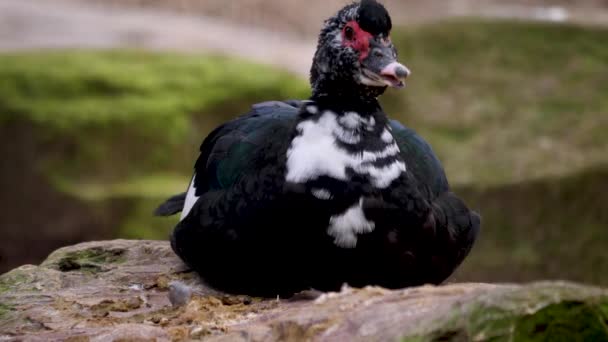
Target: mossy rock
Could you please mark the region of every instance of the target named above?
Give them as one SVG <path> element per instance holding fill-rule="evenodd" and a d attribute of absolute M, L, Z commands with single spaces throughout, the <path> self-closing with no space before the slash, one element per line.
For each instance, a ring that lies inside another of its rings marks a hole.
<path fill-rule="evenodd" d="M 2 303 L 0 303 L 0 320 L 4 319 L 7 316 L 12 312 L 16 309 L 12 306 L 8 304 Z"/>
<path fill-rule="evenodd" d="M 545 282 L 522 285 L 469 283 L 428 286 L 398 290 L 369 287 L 358 289 L 344 287 L 340 292 L 323 294 L 315 299 L 293 301 L 280 298 L 263 299 L 227 294 L 208 287 L 173 254 L 167 242 L 126 240 L 92 242 L 63 248 L 55 252 L 40 266 L 23 266 L 0 277 L 0 285 L 11 290 L 0 292 L 0 330 L 8 337 L 18 340 L 26 337 L 40 340 L 91 339 L 110 340 L 139 338 L 163 340 L 205 337 L 208 341 L 268 341 L 299 340 L 326 341 L 461 341 L 608 341 L 608 290 L 565 282 Z M 193 290 L 193 296 L 185 306 L 172 307 L 168 299 L 167 281 L 180 281 Z M 60 268 L 67 259 L 69 265 L 99 265 L 104 272 L 92 272 L 88 267 Z"/>
<path fill-rule="evenodd" d="M 0 295 L 4 293 L 31 292 L 38 292 L 43 290 L 43 284 L 45 290 L 52 290 L 60 288 L 61 284 L 57 271 L 43 267 L 31 265 L 23 265 L 4 274 L 0 275 Z"/>
<path fill-rule="evenodd" d="M 451 313 L 444 322 L 445 326 L 430 334 L 412 337 L 424 341 L 574 341 L 608 341 L 608 315 L 602 308 L 608 305 L 608 298 L 605 293 L 601 295 L 581 292 L 581 288 L 569 283 L 553 283 L 545 282 L 512 289 L 508 291 L 485 294 Z"/>
<path fill-rule="evenodd" d="M 51 254 L 47 260 L 41 265 L 48 267 L 64 272 L 79 270 L 85 272 L 100 272 L 104 270 L 104 265 L 124 262 L 126 251 L 120 248 L 106 249 L 99 247 L 79 250 L 69 250 L 61 249 Z"/>

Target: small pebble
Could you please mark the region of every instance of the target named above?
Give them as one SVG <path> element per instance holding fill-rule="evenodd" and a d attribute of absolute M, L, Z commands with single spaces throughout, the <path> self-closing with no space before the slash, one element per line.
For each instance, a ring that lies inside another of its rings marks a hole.
<path fill-rule="evenodd" d="M 171 303 L 175 307 L 179 307 L 187 304 L 190 300 L 192 296 L 192 289 L 184 283 L 177 281 L 172 281 L 169 285 L 169 291 L 168 296 Z"/>

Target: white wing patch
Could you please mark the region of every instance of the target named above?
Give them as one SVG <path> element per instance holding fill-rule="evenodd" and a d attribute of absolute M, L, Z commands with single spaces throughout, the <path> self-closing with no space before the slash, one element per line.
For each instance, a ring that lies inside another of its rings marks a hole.
<path fill-rule="evenodd" d="M 350 153 L 336 144 L 336 140 L 351 144 L 359 142 L 359 135 L 354 131 L 344 128 L 338 123 L 336 114 L 330 111 L 324 111 L 317 121 L 311 120 L 300 122 L 296 128 L 299 134 L 293 140 L 287 152 L 287 167 L 286 182 L 304 183 L 322 176 L 327 176 L 341 180 L 347 180 L 346 169 L 351 168 L 357 172 L 371 175 L 374 186 L 381 188 L 385 188 L 405 170 L 405 164 L 401 161 L 396 160 L 392 163 L 383 167 L 377 167 L 373 165 L 362 165 L 390 156 L 399 154 L 399 149 L 396 143 L 390 144 L 382 151 L 363 151 L 356 153 Z M 344 119 L 343 123 L 352 123 L 356 118 L 354 114 L 349 113 Z"/>
<path fill-rule="evenodd" d="M 327 232 L 330 236 L 334 237 L 334 243 L 338 246 L 344 248 L 355 248 L 357 243 L 357 234 L 371 233 L 375 227 L 375 222 L 367 220 L 362 209 L 363 198 L 361 198 L 359 202 L 348 209 L 343 214 L 331 216 L 329 226 Z"/>
<path fill-rule="evenodd" d="M 191 182 L 188 189 L 185 201 L 184 206 L 181 213 L 180 221 L 184 219 L 189 213 L 192 208 L 198 199 L 199 198 L 196 194 L 195 181 L 196 173 L 195 173 L 192 178 Z"/>

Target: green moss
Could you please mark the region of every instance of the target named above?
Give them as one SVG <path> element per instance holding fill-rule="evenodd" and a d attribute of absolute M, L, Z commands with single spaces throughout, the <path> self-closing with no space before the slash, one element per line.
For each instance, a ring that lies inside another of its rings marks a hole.
<path fill-rule="evenodd" d="M 4 303 L 0 303 L 0 320 L 2 320 L 3 319 L 13 311 L 16 309 L 11 305 Z"/>
<path fill-rule="evenodd" d="M 604 318 L 605 323 L 608 325 L 608 300 L 599 304 L 599 308 Z"/>
<path fill-rule="evenodd" d="M 249 97 L 272 94 L 280 97 L 292 95 L 306 95 L 305 86 L 288 75 L 269 68 L 229 58 L 209 56 L 192 56 L 119 51 L 101 52 L 73 51 L 29 54 L 7 54 L 0 56 L 0 112 L 2 117 L 19 116 L 43 124 L 50 130 L 56 129 L 68 132 L 91 126 L 110 126 L 114 124 L 137 124 L 130 129 L 146 131 L 153 134 L 160 131 L 179 139 L 186 131 L 190 115 L 197 112 L 203 112 L 227 101 L 233 101 Z"/>
<path fill-rule="evenodd" d="M 63 272 L 75 271 L 76 270 L 88 273 L 95 273 L 103 271 L 105 265 L 116 263 L 121 263 L 125 261 L 126 250 L 118 249 L 107 250 L 99 247 L 92 248 L 69 252 L 55 256 L 50 257 L 50 263 L 52 267 Z"/>
<path fill-rule="evenodd" d="M 551 305 L 531 315 L 524 316 L 518 319 L 514 335 L 514 341 L 545 341 L 550 342 L 569 341 L 598 341 L 596 342 L 608 341 L 608 330 L 603 319 L 601 312 L 595 307 L 586 303 L 580 302 L 564 302 L 557 304 Z"/>
<path fill-rule="evenodd" d="M 45 281 L 45 289 L 58 289 L 61 285 L 61 281 L 53 271 L 45 269 L 32 265 L 24 265 L 1 275 L 0 276 L 0 303 L 5 302 L 6 297 L 2 298 L 3 295 L 10 295 L 15 293 L 36 292 L 41 291 L 40 283 Z"/>
<path fill-rule="evenodd" d="M 595 305 L 583 302 L 571 301 L 566 301 L 555 304 L 551 304 L 531 314 L 522 314 L 523 307 L 516 310 L 511 310 L 495 307 L 480 307 L 473 310 L 469 320 L 469 330 L 473 340 L 494 341 L 608 341 L 608 332 L 601 313 Z M 538 300 L 527 301 L 528 305 L 534 306 L 533 302 Z"/>
<path fill-rule="evenodd" d="M 469 319 L 469 331 L 474 340 L 482 340 L 486 341 L 493 340 L 499 340 L 507 338 L 513 331 L 515 312 L 511 312 L 500 307 L 489 307 L 482 304 L 479 308 L 473 309 Z"/>
<path fill-rule="evenodd" d="M 83 183 L 101 187 L 110 183 L 126 183 L 150 173 L 183 172 L 191 167 L 198 146 L 208 131 L 220 123 L 247 110 L 252 102 L 280 98 L 306 98 L 309 92 L 305 81 L 274 69 L 226 57 L 148 53 L 131 51 L 64 51 L 60 52 L 7 54 L 0 55 L 0 122 L 23 122 L 31 127 L 31 134 L 47 151 L 39 161 L 56 183 L 63 188 L 72 189 Z"/>
<path fill-rule="evenodd" d="M 7 273 L 0 275 L 0 294 L 13 290 L 27 282 L 28 278 L 26 274 L 19 269 L 15 269 Z"/>
<path fill-rule="evenodd" d="M 602 294 L 596 289 L 585 288 L 571 284 L 541 283 L 532 285 L 517 287 L 504 291 L 491 291 L 461 303 L 455 303 L 451 311 L 434 317 L 435 321 L 426 322 L 410 332 L 411 336 L 405 337 L 402 341 L 569 341 L 608 341 L 608 327 L 604 310 L 606 294 Z"/>
<path fill-rule="evenodd" d="M 462 329 L 451 330 L 449 329 L 443 329 L 438 332 L 432 334 L 428 340 L 431 342 L 443 342 L 447 341 L 452 342 L 464 342 L 471 341 L 471 337 L 468 334 L 466 330 Z"/>

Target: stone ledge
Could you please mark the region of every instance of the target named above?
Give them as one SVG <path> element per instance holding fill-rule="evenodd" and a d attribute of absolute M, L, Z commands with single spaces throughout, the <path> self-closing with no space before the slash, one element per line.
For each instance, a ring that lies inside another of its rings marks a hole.
<path fill-rule="evenodd" d="M 411 341 L 521 340 L 562 338 L 601 341 L 608 341 L 608 290 L 564 282 L 543 282 L 524 285 L 467 283 L 393 290 L 374 287 L 355 289 L 346 287 L 339 292 L 325 294 L 314 300 L 289 301 L 282 299 L 263 299 L 223 294 L 207 287 L 173 254 L 167 242 L 115 240 L 85 243 L 60 249 L 51 254 L 40 266 L 25 265 L 0 276 L 0 340 L 23 340 L 30 341 L 65 340 L 72 341 L 155 340 L 160 341 L 198 339 L 214 341 L 260 341 L 277 340 L 360 341 L 392 340 Z M 172 307 L 168 298 L 168 283 L 177 279 L 194 290 L 192 298 L 184 307 Z"/>

